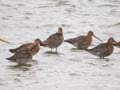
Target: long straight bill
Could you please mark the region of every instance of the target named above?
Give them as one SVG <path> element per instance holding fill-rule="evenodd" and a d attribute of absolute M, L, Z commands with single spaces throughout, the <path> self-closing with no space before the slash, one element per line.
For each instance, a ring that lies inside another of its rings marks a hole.
<path fill-rule="evenodd" d="M 9 44 L 11 43 L 5 40 L 1 39 L 0 40 L 1 41 L 2 41 Z"/>
<path fill-rule="evenodd" d="M 104 42 L 102 40 L 94 35 L 95 38 L 102 42 Z"/>

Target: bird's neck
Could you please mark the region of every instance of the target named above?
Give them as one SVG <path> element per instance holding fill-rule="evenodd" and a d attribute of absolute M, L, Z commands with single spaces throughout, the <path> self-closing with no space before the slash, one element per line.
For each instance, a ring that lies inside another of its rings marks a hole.
<path fill-rule="evenodd" d="M 108 42 L 108 46 L 109 45 L 111 49 L 114 49 L 113 42 Z"/>
<path fill-rule="evenodd" d="M 59 32 L 57 33 L 63 35 L 63 32 Z"/>
<path fill-rule="evenodd" d="M 90 41 L 92 42 L 92 36 L 90 35 L 87 36 L 89 40 Z"/>
<path fill-rule="evenodd" d="M 39 45 L 39 43 L 38 42 L 34 42 L 34 43 L 30 45 L 27 47 L 30 51 L 34 49 L 35 47 Z"/>

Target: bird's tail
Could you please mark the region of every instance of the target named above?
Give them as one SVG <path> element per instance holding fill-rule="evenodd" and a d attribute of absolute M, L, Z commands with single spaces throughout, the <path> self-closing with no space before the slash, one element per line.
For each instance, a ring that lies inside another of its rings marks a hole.
<path fill-rule="evenodd" d="M 11 53 L 15 53 L 16 51 L 16 49 L 9 49 L 9 50 Z"/>
<path fill-rule="evenodd" d="M 39 45 L 41 46 L 45 46 L 46 47 L 49 43 L 49 41 L 47 40 L 45 41 L 44 41 Z"/>
<path fill-rule="evenodd" d="M 7 60 L 15 62 L 16 60 L 14 55 L 8 58 L 6 58 Z"/>
<path fill-rule="evenodd" d="M 66 41 L 64 42 L 72 43 L 73 39 L 68 39 L 63 41 Z"/>
<path fill-rule="evenodd" d="M 63 41 L 68 42 L 69 42 L 69 39 Z"/>
<path fill-rule="evenodd" d="M 85 49 L 85 51 L 89 51 L 89 49 Z"/>
<path fill-rule="evenodd" d="M 43 42 L 39 45 L 41 46 L 45 46 L 49 44 L 45 42 L 44 42 Z"/>

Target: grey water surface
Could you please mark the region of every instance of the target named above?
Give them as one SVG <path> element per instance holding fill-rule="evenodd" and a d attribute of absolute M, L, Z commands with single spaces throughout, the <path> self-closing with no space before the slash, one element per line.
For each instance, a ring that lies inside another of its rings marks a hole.
<path fill-rule="evenodd" d="M 120 90 L 120 53 L 119 55 L 120 49 L 115 47 L 113 54 L 105 59 L 101 60 L 97 57 L 92 55 L 85 51 L 71 49 L 76 47 L 64 42 L 58 49 L 59 54 L 51 54 L 45 53 L 51 49 L 47 48 L 41 47 L 40 51 L 34 58 L 34 62 L 31 62 L 32 66 L 30 67 L 15 67 L 15 63 L 7 61 L 6 58 L 12 55 L 8 50 L 11 48 L 14 48 L 24 43 L 33 42 L 34 39 L 39 38 L 42 40 L 45 40 L 51 34 L 56 32 L 58 27 L 62 27 L 64 31 L 64 38 L 66 39 L 80 35 L 86 35 L 89 30 L 93 31 L 95 35 L 102 39 L 105 43 L 109 37 L 114 37 L 118 41 L 120 41 L 120 0 L 0 0 L 0 37 L 9 41 L 13 44 L 8 44 L 1 42 L 0 43 L 0 90 Z M 88 48 L 91 48 L 97 45 L 101 42 L 93 38 L 92 45 Z"/>

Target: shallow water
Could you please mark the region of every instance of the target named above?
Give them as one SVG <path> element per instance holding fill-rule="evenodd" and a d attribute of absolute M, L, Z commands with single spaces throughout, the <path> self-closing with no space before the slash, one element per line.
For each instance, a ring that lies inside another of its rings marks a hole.
<path fill-rule="evenodd" d="M 15 67 L 15 63 L 7 61 L 6 58 L 12 55 L 12 54 L 8 52 L 8 49 L 16 47 L 24 43 L 31 42 L 36 38 L 40 38 L 41 40 L 45 40 L 49 35 L 57 31 L 58 26 L 62 26 L 64 30 L 64 37 L 65 39 L 76 36 L 86 34 L 90 29 L 100 38 L 105 41 L 110 37 L 114 37 L 116 40 L 120 40 L 120 30 L 119 32 L 120 26 L 120 0 L 0 0 L 0 37 L 9 40 L 14 44 L 9 45 L 1 42 L 0 53 L 1 60 L 0 61 L 0 90 L 4 89 L 5 90 L 64 90 L 120 90 L 120 61 L 119 59 L 120 55 L 119 53 L 120 49 L 115 48 L 114 53 L 106 59 L 102 60 L 84 51 L 78 50 L 74 50 L 75 47 L 65 42 L 58 48 L 59 54 L 53 54 L 45 53 L 51 49 L 42 47 L 40 51 L 34 58 L 35 62 L 32 62 L 32 67 Z M 95 46 L 100 43 L 97 39 L 93 39 L 92 45 L 90 48 Z"/>

